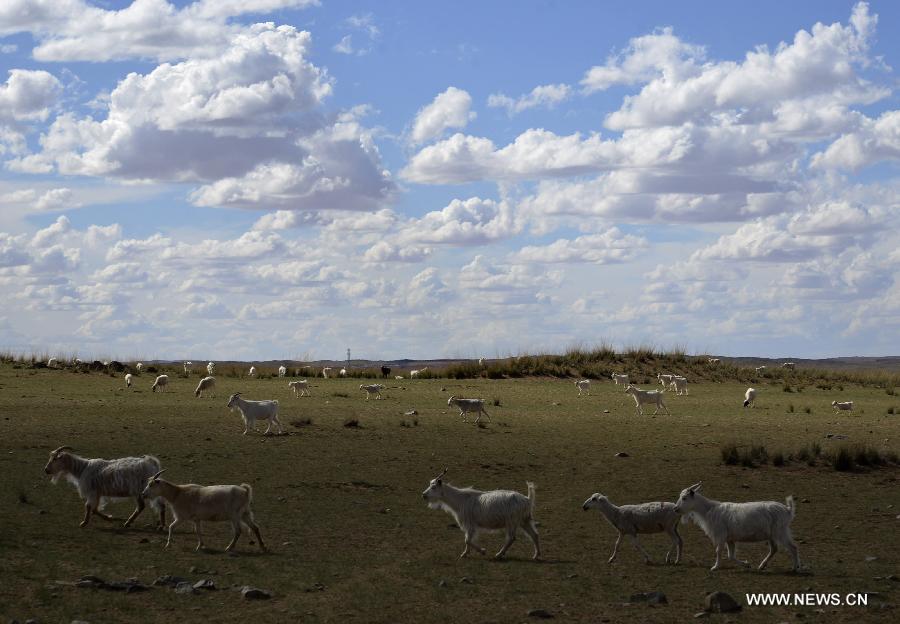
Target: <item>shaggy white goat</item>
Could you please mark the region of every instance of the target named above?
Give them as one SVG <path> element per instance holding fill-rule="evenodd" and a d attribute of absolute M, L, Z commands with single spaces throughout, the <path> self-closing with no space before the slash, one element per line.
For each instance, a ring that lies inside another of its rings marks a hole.
<path fill-rule="evenodd" d="M 256 377 L 257 375 L 257 370 L 255 366 L 251 366 L 248 372 L 248 376 L 251 377 Z"/>
<path fill-rule="evenodd" d="M 754 407 L 754 403 L 756 396 L 756 391 L 753 387 L 746 389 L 745 395 L 745 399 L 743 403 L 743 407 Z"/>
<path fill-rule="evenodd" d="M 192 362 L 188 361 L 187 361 L 183 363 L 184 374 L 190 374 L 192 371 Z"/>
<path fill-rule="evenodd" d="M 395 380 L 404 380 L 404 377 L 401 375 L 397 375 L 399 376 L 395 376 Z"/>
<path fill-rule="evenodd" d="M 464 422 L 467 422 L 467 413 L 472 412 L 477 413 L 475 424 L 479 422 L 482 414 L 487 417 L 490 422 L 491 418 L 484 408 L 485 399 L 474 399 L 458 398 L 452 395 L 448 400 L 448 406 L 456 406 L 459 410 Z"/>
<path fill-rule="evenodd" d="M 145 508 L 144 499 L 149 497 L 151 506 L 159 511 L 159 528 L 165 526 L 165 505 L 160 505 L 155 496 L 148 497 L 142 494 L 143 485 L 149 476 L 161 469 L 158 458 L 148 455 L 141 457 L 128 457 L 109 460 L 97 458 L 86 459 L 68 451 L 72 448 L 68 446 L 61 446 L 50 453 L 49 460 L 45 467 L 45 473 L 51 475 L 54 485 L 61 478 L 65 478 L 75 486 L 80 496 L 85 502 L 85 514 L 80 526 L 85 527 L 89 522 L 93 512 L 106 520 L 115 519 L 101 511 L 109 499 L 136 498 L 137 507 L 123 526 L 128 527 Z"/>
<path fill-rule="evenodd" d="M 294 393 L 295 397 L 304 396 L 310 396 L 308 380 L 296 380 L 288 383 L 288 387 L 291 388 Z"/>
<path fill-rule="evenodd" d="M 614 373 L 610 376 L 616 385 L 622 384 L 627 386 L 629 383 L 629 376 L 626 374 L 618 374 Z"/>
<path fill-rule="evenodd" d="M 49 368 L 55 368 L 58 366 L 58 362 L 57 358 L 53 357 L 52 357 L 48 359 L 47 366 Z"/>
<path fill-rule="evenodd" d="M 328 373 L 332 372 L 332 367 L 324 367 L 322 370 L 322 374 L 323 378 L 328 378 Z"/>
<path fill-rule="evenodd" d="M 465 548 L 459 558 L 467 556 L 472 547 L 483 555 L 487 552 L 477 544 L 478 532 L 506 530 L 506 540 L 501 549 L 496 553 L 495 558 L 502 558 L 515 540 L 519 527 L 528 535 L 534 546 L 533 560 L 541 559 L 539 536 L 534 522 L 535 498 L 535 485 L 527 481 L 528 497 L 516 491 L 503 490 L 481 491 L 471 488 L 457 488 L 441 480 L 448 470 L 446 468 L 441 474 L 430 482 L 428 488 L 421 494 L 432 509 L 442 509 L 450 513 L 465 535 Z"/>
<path fill-rule="evenodd" d="M 212 392 L 215 388 L 216 382 L 215 378 L 211 376 L 208 376 L 201 379 L 199 383 L 195 390 L 195 397 L 199 397 L 202 398 L 202 393 L 205 391 Z"/>
<path fill-rule="evenodd" d="M 286 367 L 282 365 L 278 369 L 278 374 L 279 378 L 283 378 L 287 376 L 287 371 Z"/>
<path fill-rule="evenodd" d="M 341 368 L 338 373 L 339 377 L 346 377 L 347 375 L 347 371 L 345 368 Z"/>
<path fill-rule="evenodd" d="M 215 364 L 212 362 L 208 362 L 206 369 L 209 376 L 213 376 L 215 373 Z"/>
<path fill-rule="evenodd" d="M 144 366 L 142 362 L 138 362 L 135 367 L 137 372 L 140 373 L 142 372 Z"/>
<path fill-rule="evenodd" d="M 832 401 L 832 407 L 835 412 L 842 411 L 853 411 L 853 401 L 840 402 L 836 401 Z"/>
<path fill-rule="evenodd" d="M 276 425 L 279 434 L 283 434 L 283 429 L 277 414 L 279 404 L 277 400 L 267 400 L 259 401 L 243 399 L 240 395 L 242 393 L 235 393 L 230 397 L 226 407 L 239 410 L 242 415 L 245 427 L 242 435 L 247 435 L 249 429 L 255 428 L 255 420 L 263 420 L 267 421 L 267 428 L 264 434 L 270 434 L 273 423 Z"/>
<path fill-rule="evenodd" d="M 129 373 L 127 374 L 126 374 L 124 380 L 125 378 L 126 387 L 132 387 L 133 375 Z"/>
<path fill-rule="evenodd" d="M 368 385 L 364 384 L 359 385 L 359 389 L 366 391 L 366 401 L 369 401 L 370 396 L 374 396 L 375 400 L 382 399 L 381 391 L 386 387 L 381 384 L 372 384 Z"/>
<path fill-rule="evenodd" d="M 425 367 L 423 368 L 418 370 L 414 370 L 410 371 L 410 378 L 417 378 L 420 374 L 420 373 L 424 372 L 429 369 L 427 368 L 429 367 Z"/>
<path fill-rule="evenodd" d="M 250 484 L 201 486 L 196 484 L 177 485 L 159 478 L 164 469 L 146 479 L 143 495 L 163 498 L 171 506 L 173 513 L 173 520 L 168 528 L 168 537 L 164 548 L 168 548 L 172 541 L 172 534 L 175 527 L 183 521 L 192 521 L 198 540 L 197 551 L 204 549 L 201 527 L 201 521 L 231 521 L 233 529 L 233 538 L 225 550 L 230 551 L 234 548 L 241 534 L 241 524 L 253 530 L 262 552 L 267 550 L 250 507 L 253 496 Z"/>
<path fill-rule="evenodd" d="M 715 545 L 716 559 L 711 571 L 720 568 L 722 550 L 726 549 L 728 558 L 747 567 L 749 563 L 736 559 L 736 542 L 769 542 L 769 552 L 759 565 L 760 570 L 765 567 L 780 545 L 788 550 L 793 560 L 793 571 L 800 569 L 799 551 L 791 535 L 790 525 L 796 514 L 796 506 L 792 496 L 788 496 L 785 504 L 773 501 L 749 502 L 742 503 L 720 502 L 708 499 L 699 493 L 702 484 L 698 483 L 682 491 L 675 505 L 675 511 L 692 519 L 702 529 Z"/>
<path fill-rule="evenodd" d="M 619 546 L 624 535 L 628 535 L 647 563 L 651 562 L 650 556 L 638 541 L 638 534 L 667 533 L 672 541 L 675 553 L 674 563 L 678 564 L 681 557 L 683 542 L 677 530 L 679 517 L 675 510 L 675 504 L 668 502 L 652 502 L 640 504 L 616 506 L 609 501 L 607 497 L 600 493 L 594 493 L 582 506 L 584 511 L 594 508 L 599 510 L 618 532 L 618 536 L 608 563 L 612 563 L 616 557 Z M 669 564 L 673 548 L 666 553 L 665 561 Z"/>
<path fill-rule="evenodd" d="M 584 379 L 573 382 L 578 390 L 578 396 L 581 396 L 583 391 L 590 396 L 590 389 L 591 381 L 588 379 Z"/>
<path fill-rule="evenodd" d="M 167 391 L 168 385 L 169 380 L 168 375 L 163 374 L 157 376 L 154 383 L 151 387 L 151 391 L 154 392 L 160 391 L 161 392 Z"/>
<path fill-rule="evenodd" d="M 635 400 L 636 408 L 641 416 L 643 415 L 642 404 L 655 404 L 656 408 L 653 415 L 657 414 L 660 407 L 666 410 L 666 414 L 671 415 L 663 399 L 664 391 L 644 391 L 632 385 L 628 385 L 625 390 L 625 393 L 631 394 Z"/>

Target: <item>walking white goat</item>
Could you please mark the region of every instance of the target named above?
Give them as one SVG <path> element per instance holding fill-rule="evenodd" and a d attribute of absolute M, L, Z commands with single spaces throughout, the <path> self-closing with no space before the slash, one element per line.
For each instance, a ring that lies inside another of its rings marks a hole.
<path fill-rule="evenodd" d="M 203 486 L 195 484 L 178 485 L 159 478 L 164 470 L 161 470 L 147 479 L 142 495 L 163 498 L 171 506 L 173 513 L 173 520 L 168 529 L 168 537 L 164 548 L 171 545 L 173 529 L 183 521 L 192 521 L 198 538 L 197 552 L 204 547 L 201 531 L 201 521 L 231 521 L 233 528 L 233 538 L 225 550 L 230 551 L 234 548 L 241 534 L 241 524 L 245 525 L 254 532 L 261 550 L 267 550 L 250 507 L 252 500 L 252 487 L 248 484 Z"/>
<path fill-rule="evenodd" d="M 382 399 L 381 391 L 386 387 L 381 384 L 372 384 L 368 385 L 364 384 L 359 385 L 359 389 L 366 391 L 366 401 L 369 401 L 370 396 L 374 396 L 375 400 Z"/>
<path fill-rule="evenodd" d="M 754 403 L 756 396 L 756 391 L 753 387 L 746 389 L 745 395 L 745 399 L 743 403 L 743 407 L 754 407 Z"/>
<path fill-rule="evenodd" d="M 432 480 L 422 495 L 432 509 L 442 509 L 450 514 L 465 534 L 465 548 L 459 558 L 467 556 L 471 547 L 485 555 L 485 549 L 479 546 L 476 541 L 480 531 L 506 531 L 506 541 L 500 550 L 496 553 L 495 558 L 502 558 L 515 540 L 519 527 L 528 535 L 534 546 L 533 560 L 540 560 L 541 556 L 539 537 L 534 521 L 535 499 L 535 485 L 527 481 L 528 497 L 516 491 L 502 490 L 482 491 L 471 488 L 457 488 L 442 480 L 447 471 L 446 467 L 439 476 Z"/>
<path fill-rule="evenodd" d="M 109 460 L 97 458 L 88 459 L 67 451 L 72 449 L 68 446 L 61 446 L 50 453 L 44 472 L 52 476 L 52 483 L 57 483 L 60 478 L 64 478 L 74 485 L 85 504 L 85 514 L 80 526 L 85 527 L 89 522 L 93 512 L 106 520 L 115 519 L 101 511 L 109 499 L 136 498 L 137 507 L 123 526 L 128 527 L 145 508 L 144 499 L 149 497 L 151 506 L 159 511 L 159 529 L 165 526 L 165 506 L 159 503 L 155 496 L 147 497 L 142 494 L 144 484 L 149 476 L 160 470 L 160 463 L 157 458 L 149 455 L 141 457 L 127 457 Z"/>
<path fill-rule="evenodd" d="M 578 390 L 578 396 L 581 396 L 583 391 L 590 396 L 590 389 L 591 381 L 588 379 L 581 379 L 583 380 L 578 380 L 574 382 Z"/>
<path fill-rule="evenodd" d="M 653 415 L 658 413 L 660 407 L 666 410 L 666 414 L 671 415 L 663 399 L 664 391 L 646 391 L 639 389 L 632 385 L 628 385 L 624 392 L 632 395 L 635 401 L 636 407 L 640 415 L 643 415 L 642 405 L 651 403 L 657 405 Z"/>
<path fill-rule="evenodd" d="M 675 511 L 692 519 L 706 534 L 715 545 L 716 559 L 711 571 L 720 568 L 722 550 L 727 548 L 727 557 L 746 567 L 749 563 L 736 559 L 736 542 L 769 542 L 769 552 L 759 565 L 758 569 L 763 570 L 780 545 L 788 550 L 793 560 L 793 570 L 798 571 L 800 567 L 799 551 L 791 535 L 790 525 L 796 514 L 796 505 L 792 496 L 788 496 L 785 504 L 773 501 L 749 502 L 742 503 L 720 502 L 709 499 L 699 493 L 703 483 L 698 483 L 682 490 L 675 506 Z"/>
<path fill-rule="evenodd" d="M 477 415 L 475 421 L 475 425 L 479 422 L 482 414 L 487 417 L 490 422 L 491 418 L 484 408 L 484 399 L 474 399 L 458 398 L 452 395 L 448 400 L 448 406 L 456 406 L 459 410 L 464 422 L 467 422 L 467 414 L 474 411 Z"/>
<path fill-rule="evenodd" d="M 283 429 L 277 414 L 279 404 L 277 400 L 267 400 L 259 401 L 243 399 L 240 395 L 242 393 L 235 393 L 230 397 L 226 407 L 239 410 L 243 418 L 245 427 L 242 435 L 247 435 L 249 429 L 254 429 L 256 420 L 263 420 L 267 421 L 267 428 L 264 434 L 269 434 L 273 423 L 277 426 L 278 434 L 283 434 Z"/>
<path fill-rule="evenodd" d="M 310 396 L 308 380 L 296 380 L 288 383 L 288 387 L 291 388 L 295 396 L 295 397 L 306 396 Z"/>
<path fill-rule="evenodd" d="M 675 510 L 675 504 L 668 502 L 651 502 L 642 504 L 615 506 L 602 493 L 594 493 L 582 506 L 584 511 L 594 508 L 599 510 L 618 532 L 618 536 L 608 563 L 612 563 L 616 557 L 619 546 L 624 535 L 628 535 L 647 563 L 651 562 L 650 556 L 638 541 L 638 534 L 644 534 L 666 532 L 671 539 L 675 553 L 674 563 L 678 564 L 681 557 L 683 542 L 677 530 L 679 517 Z M 669 564 L 673 548 L 666 553 L 665 561 Z"/>

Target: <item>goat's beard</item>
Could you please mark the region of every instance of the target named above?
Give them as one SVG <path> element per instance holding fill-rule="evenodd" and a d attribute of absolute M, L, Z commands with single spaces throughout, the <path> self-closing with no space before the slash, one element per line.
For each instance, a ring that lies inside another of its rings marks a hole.
<path fill-rule="evenodd" d="M 428 507 L 431 509 L 437 510 L 441 510 L 445 508 L 445 505 L 441 502 L 432 500 L 427 503 Z"/>

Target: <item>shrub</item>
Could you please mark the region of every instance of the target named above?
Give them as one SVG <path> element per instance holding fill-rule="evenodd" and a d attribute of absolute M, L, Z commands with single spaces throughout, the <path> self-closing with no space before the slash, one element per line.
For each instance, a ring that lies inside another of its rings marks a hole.
<path fill-rule="evenodd" d="M 358 418 L 349 418 L 344 421 L 343 426 L 347 428 L 361 428 Z"/>
<path fill-rule="evenodd" d="M 498 398 L 494 398 L 492 401 L 492 405 L 496 407 L 500 407 L 501 405 L 501 400 Z"/>
<path fill-rule="evenodd" d="M 812 412 L 812 411 L 811 407 L 808 406 L 804 408 L 804 412 L 807 414 L 811 414 Z"/>
<path fill-rule="evenodd" d="M 773 454 L 772 459 L 772 465 L 778 467 L 785 466 L 785 458 L 783 453 L 780 451 Z"/>
<path fill-rule="evenodd" d="M 727 465 L 736 465 L 739 460 L 739 451 L 737 445 L 734 443 L 729 443 L 721 448 L 721 454 L 723 463 Z"/>
<path fill-rule="evenodd" d="M 851 451 L 846 447 L 840 447 L 831 460 L 832 465 L 836 471 L 848 471 L 852 469 L 853 465 L 853 461 Z"/>
<path fill-rule="evenodd" d="M 783 386 L 783 392 L 789 393 L 793 393 L 794 391 L 790 385 L 786 383 Z"/>
<path fill-rule="evenodd" d="M 790 413 L 794 413 L 795 409 L 795 408 L 792 402 L 788 407 L 788 412 Z"/>

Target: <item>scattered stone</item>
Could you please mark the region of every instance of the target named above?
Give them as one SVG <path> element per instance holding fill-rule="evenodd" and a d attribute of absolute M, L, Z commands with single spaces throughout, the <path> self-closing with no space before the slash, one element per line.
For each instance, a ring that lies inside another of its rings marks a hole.
<path fill-rule="evenodd" d="M 471 578 L 467 577 L 463 577 L 460 579 L 460 583 L 467 584 L 474 584 L 474 582 Z"/>
<path fill-rule="evenodd" d="M 181 582 L 176 585 L 174 589 L 175 593 L 182 594 L 194 594 L 198 593 L 190 582 Z"/>
<path fill-rule="evenodd" d="M 610 413 L 610 410 L 606 409 L 602 411 L 604 412 L 602 413 L 606 414 Z"/>
<path fill-rule="evenodd" d="M 216 588 L 214 581 L 210 579 L 202 579 L 193 584 L 193 588 L 196 590 L 215 590 Z"/>
<path fill-rule="evenodd" d="M 709 612 L 705 611 L 700 611 L 702 612 L 695 613 L 693 617 L 696 619 L 701 618 L 707 617 L 710 615 Z"/>
<path fill-rule="evenodd" d="M 189 583 L 189 579 L 184 578 L 179 576 L 169 575 L 163 575 L 165 576 L 158 577 L 153 583 L 154 586 L 175 587 L 181 583 Z"/>
<path fill-rule="evenodd" d="M 149 543 L 150 540 L 148 538 L 144 537 L 142 537 L 139 541 L 139 543 Z"/>
<path fill-rule="evenodd" d="M 873 562 L 878 560 L 878 557 L 876 556 L 866 556 L 865 559 L 866 562 Z"/>
<path fill-rule="evenodd" d="M 802 498 L 800 502 L 803 503 L 809 503 L 811 502 L 810 499 L 806 498 Z"/>
<path fill-rule="evenodd" d="M 405 416 L 413 416 L 418 415 L 418 412 L 414 409 L 413 409 L 405 412 L 404 413 Z"/>
<path fill-rule="evenodd" d="M 826 434 L 825 437 L 827 439 L 844 440 L 849 439 L 849 436 L 841 434 Z"/>
<path fill-rule="evenodd" d="M 555 406 L 559 406 L 562 404 L 559 402 L 553 402 L 552 404 Z"/>
<path fill-rule="evenodd" d="M 624 452 L 617 452 L 615 455 L 615 457 L 626 458 L 631 456 L 628 453 Z"/>
<path fill-rule="evenodd" d="M 192 566 L 189 568 L 189 572 L 193 574 L 201 573 L 200 569 L 196 566 Z"/>
<path fill-rule="evenodd" d="M 578 577 L 579 576 L 577 573 L 573 573 L 566 576 L 567 579 L 573 579 Z"/>
<path fill-rule="evenodd" d="M 730 594 L 720 591 L 710 593 L 706 597 L 706 611 L 713 613 L 728 613 L 740 611 L 742 607 Z"/>
<path fill-rule="evenodd" d="M 740 487 L 744 489 L 750 489 L 750 485 L 746 483 L 742 483 Z"/>
<path fill-rule="evenodd" d="M 241 591 L 243 598 L 249 600 L 266 600 L 271 598 L 271 593 L 265 590 L 248 586 L 244 586 Z"/>
<path fill-rule="evenodd" d="M 438 586 L 444 588 L 442 587 L 447 587 L 448 585 L 447 581 L 442 579 L 438 582 Z"/>
<path fill-rule="evenodd" d="M 644 592 L 631 595 L 630 602 L 645 602 L 649 604 L 669 604 L 666 595 L 660 591 L 653 591 L 651 592 Z"/>
<path fill-rule="evenodd" d="M 321 582 L 317 582 L 304 590 L 307 593 L 326 591 L 326 586 Z"/>
<path fill-rule="evenodd" d="M 33 619 L 27 619 L 25 622 L 25 624 L 38 624 L 38 620 L 31 618 Z"/>
<path fill-rule="evenodd" d="M 282 546 L 286 546 L 284 547 L 291 546 L 293 543 L 291 541 L 286 541 L 282 543 Z"/>
<path fill-rule="evenodd" d="M 551 619 L 555 617 L 553 614 L 544 609 L 532 609 L 527 612 L 528 617 L 543 619 Z"/>

